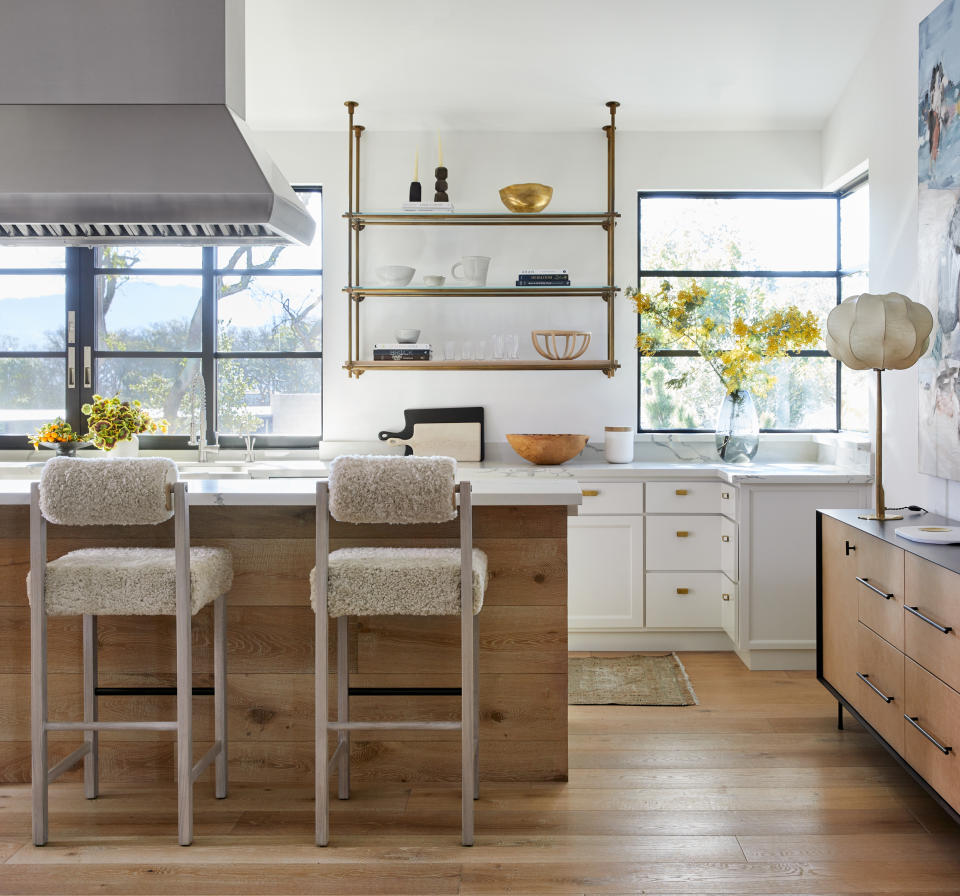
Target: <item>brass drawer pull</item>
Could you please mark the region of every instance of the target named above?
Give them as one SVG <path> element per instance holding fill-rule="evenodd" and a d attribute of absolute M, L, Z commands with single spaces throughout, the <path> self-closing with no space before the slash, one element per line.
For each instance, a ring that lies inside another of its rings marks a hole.
<path fill-rule="evenodd" d="M 689 593 L 689 589 L 685 587 L 678 587 L 675 592 L 679 595 L 685 595 Z"/>
<path fill-rule="evenodd" d="M 723 601 L 730 601 L 732 596 L 728 593 L 723 593 L 721 596 Z"/>
<path fill-rule="evenodd" d="M 883 591 L 870 583 L 867 578 L 856 576 L 856 580 L 878 595 L 888 600 L 892 599 L 895 595 Z"/>
<path fill-rule="evenodd" d="M 865 683 L 882 699 L 888 704 L 893 702 L 894 698 L 885 694 L 878 689 L 873 683 L 869 681 L 869 675 L 864 673 L 857 672 L 857 677 Z"/>
<path fill-rule="evenodd" d="M 730 493 L 728 492 L 721 492 L 721 498 L 725 500 L 731 499 L 730 498 Z"/>
<path fill-rule="evenodd" d="M 730 536 L 728 535 L 721 535 L 721 541 L 727 544 L 730 540 Z"/>
<path fill-rule="evenodd" d="M 918 723 L 919 717 L 911 717 L 904 713 L 904 719 L 908 722 L 938 749 L 945 755 L 952 753 L 952 747 L 942 745 L 922 727 Z"/>
<path fill-rule="evenodd" d="M 689 493 L 687 489 L 676 489 L 675 491 L 675 495 L 680 496 L 685 496 Z"/>
<path fill-rule="evenodd" d="M 599 490 L 593 489 L 584 489 L 581 494 L 585 497 L 594 497 L 599 495 Z"/>
<path fill-rule="evenodd" d="M 945 634 L 950 633 L 953 629 L 949 626 L 943 626 L 934 621 L 920 612 L 918 606 L 908 606 L 904 605 L 904 610 L 919 618 L 939 631 Z"/>
<path fill-rule="evenodd" d="M 681 538 L 685 538 L 689 536 L 689 532 L 681 530 L 676 532 L 676 537 Z"/>

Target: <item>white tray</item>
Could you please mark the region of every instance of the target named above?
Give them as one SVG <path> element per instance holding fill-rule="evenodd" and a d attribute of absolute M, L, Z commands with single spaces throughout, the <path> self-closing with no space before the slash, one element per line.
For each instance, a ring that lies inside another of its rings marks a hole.
<path fill-rule="evenodd" d="M 902 526 L 895 530 L 896 535 L 912 541 L 935 544 L 949 544 L 960 543 L 960 527 L 922 526 Z"/>

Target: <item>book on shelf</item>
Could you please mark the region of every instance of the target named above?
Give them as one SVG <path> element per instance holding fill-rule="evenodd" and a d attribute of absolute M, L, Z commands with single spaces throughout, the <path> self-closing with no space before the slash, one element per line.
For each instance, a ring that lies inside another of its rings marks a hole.
<path fill-rule="evenodd" d="M 445 213 L 452 213 L 454 209 L 452 202 L 443 202 L 423 201 L 421 202 L 402 202 L 402 209 L 404 212 Z"/>
<path fill-rule="evenodd" d="M 521 269 L 518 276 L 537 275 L 557 275 L 568 276 L 568 269 Z"/>
<path fill-rule="evenodd" d="M 411 351 L 421 351 L 432 349 L 432 344 L 428 343 L 375 343 L 373 346 L 374 350 Z"/>
<path fill-rule="evenodd" d="M 373 361 L 428 361 L 432 359 L 432 353 L 431 349 L 421 350 L 397 349 L 373 349 Z"/>
<path fill-rule="evenodd" d="M 571 286 L 569 278 L 555 278 L 557 279 L 541 280 L 518 279 L 515 284 L 517 287 L 539 287 L 562 286 Z"/>
<path fill-rule="evenodd" d="M 569 279 L 569 274 L 525 274 L 521 273 L 516 276 L 521 282 L 556 282 Z"/>

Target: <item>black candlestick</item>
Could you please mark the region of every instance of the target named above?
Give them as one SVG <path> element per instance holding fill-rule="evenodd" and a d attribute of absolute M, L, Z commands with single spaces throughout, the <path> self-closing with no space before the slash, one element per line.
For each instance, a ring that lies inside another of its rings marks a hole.
<path fill-rule="evenodd" d="M 434 202 L 448 202 L 449 199 L 447 191 L 448 185 L 447 179 L 448 175 L 448 168 L 442 166 L 435 168 L 435 189 Z"/>
<path fill-rule="evenodd" d="M 422 196 L 421 185 L 419 181 L 410 182 L 409 195 L 409 202 L 422 202 Z"/>

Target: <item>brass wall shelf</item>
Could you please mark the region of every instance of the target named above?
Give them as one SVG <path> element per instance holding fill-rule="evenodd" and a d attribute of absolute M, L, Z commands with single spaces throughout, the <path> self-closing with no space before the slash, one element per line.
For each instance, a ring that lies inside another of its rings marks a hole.
<path fill-rule="evenodd" d="M 353 124 L 357 102 L 347 100 L 348 121 L 348 211 L 343 215 L 349 228 L 348 249 L 348 282 L 344 290 L 348 298 L 348 358 L 343 366 L 350 376 L 359 377 L 365 370 L 471 370 L 475 371 L 566 370 L 599 370 L 611 378 L 620 366 L 614 355 L 614 298 L 619 289 L 614 284 L 614 232 L 619 214 L 614 210 L 615 116 L 619 102 L 606 102 L 611 122 L 604 127 L 607 149 L 607 211 L 594 213 L 534 213 L 530 214 L 470 212 L 389 212 L 367 213 L 360 211 L 360 149 L 364 126 Z M 360 314 L 361 303 L 368 297 L 420 298 L 515 297 L 520 295 L 543 298 L 576 297 L 600 298 L 606 304 L 606 359 L 597 361 L 490 360 L 486 361 L 361 361 Z M 361 233 L 366 227 L 375 226 L 600 226 L 606 233 L 606 284 L 593 286 L 541 287 L 494 287 L 384 288 L 360 286 Z"/>

